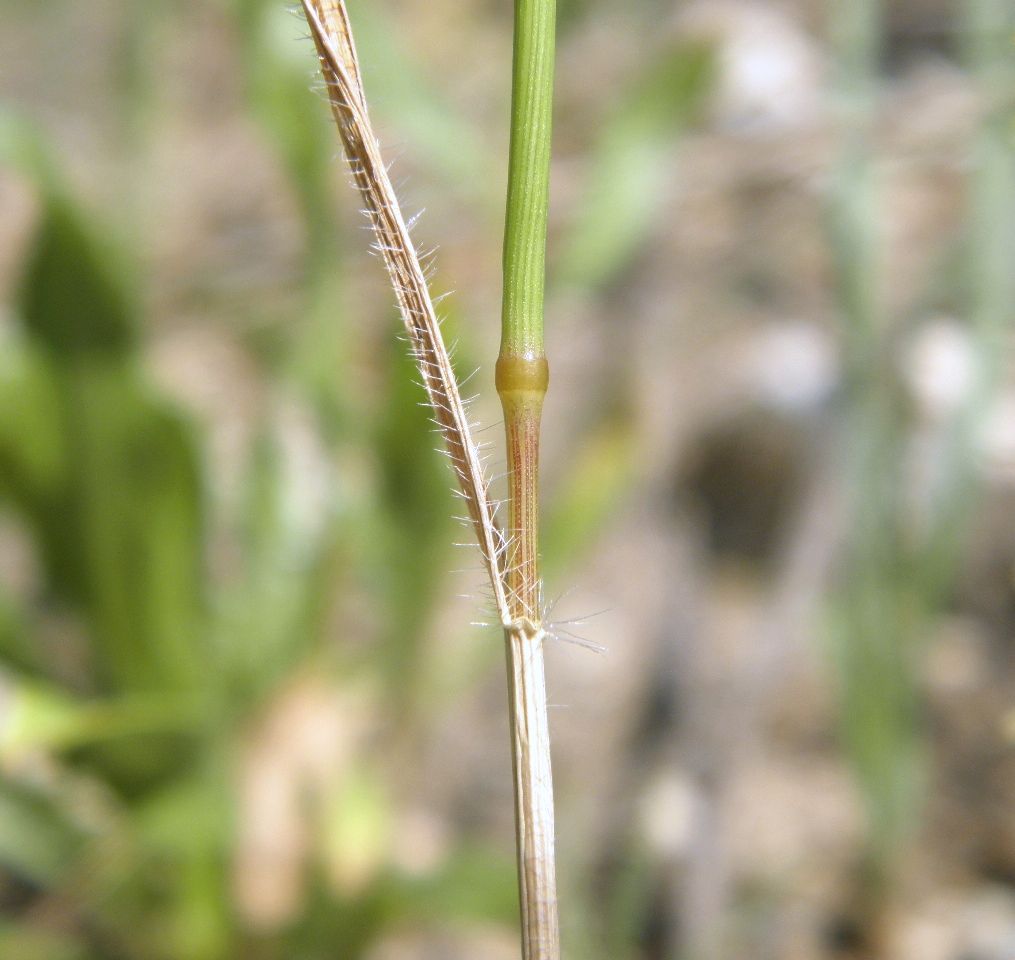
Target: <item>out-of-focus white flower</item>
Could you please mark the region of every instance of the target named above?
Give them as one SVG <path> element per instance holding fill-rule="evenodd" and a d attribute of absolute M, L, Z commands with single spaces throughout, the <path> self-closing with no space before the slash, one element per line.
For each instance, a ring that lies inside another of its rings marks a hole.
<path fill-rule="evenodd" d="M 942 319 L 923 326 L 911 340 L 903 356 L 903 372 L 912 394 L 926 415 L 932 419 L 942 419 L 957 412 L 969 394 L 975 374 L 975 358 L 972 344 L 966 330 L 952 320 Z"/>
<path fill-rule="evenodd" d="M 691 4 L 682 16 L 681 23 L 689 32 L 712 41 L 717 47 L 719 74 L 714 100 L 717 119 L 722 125 L 752 132 L 774 132 L 811 123 L 818 113 L 823 67 L 817 46 L 787 13 L 766 4 L 736 0 L 703 0 Z"/>
<path fill-rule="evenodd" d="M 812 408 L 825 400 L 832 393 L 838 378 L 838 363 L 834 341 L 826 331 L 816 325 L 798 321 L 788 321 L 766 326 L 749 344 L 747 379 L 751 388 L 765 404 L 781 410 L 800 411 Z"/>

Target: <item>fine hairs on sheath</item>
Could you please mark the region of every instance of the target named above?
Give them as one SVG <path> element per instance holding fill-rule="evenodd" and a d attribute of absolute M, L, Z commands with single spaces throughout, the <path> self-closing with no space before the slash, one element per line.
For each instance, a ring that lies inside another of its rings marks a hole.
<path fill-rule="evenodd" d="M 491 586 L 496 613 L 504 632 L 508 670 L 508 697 L 514 779 L 522 960 L 557 960 L 560 956 L 554 858 L 553 798 L 542 647 L 546 633 L 542 625 L 536 539 L 539 416 L 547 382 L 546 362 L 542 354 L 502 352 L 497 371 L 497 384 L 504 408 L 507 432 L 511 519 L 507 535 L 497 526 L 489 486 L 420 260 L 388 175 L 370 120 L 349 19 L 343 0 L 302 0 L 302 7 L 316 47 L 324 83 L 355 185 L 360 193 L 375 234 L 375 247 L 385 263 L 432 412 L 458 483 Z M 542 288 L 542 245 L 545 241 L 545 191 L 529 191 L 516 206 L 526 215 L 520 232 L 523 266 L 531 272 L 535 263 L 540 293 Z M 541 38 L 552 75 L 552 2 L 547 36 Z M 517 85 L 519 37 L 516 21 L 516 81 Z M 526 249 L 525 233 L 537 232 Z M 509 227 L 513 201 L 509 187 Z M 519 10 L 523 15 L 527 0 L 520 0 Z"/>

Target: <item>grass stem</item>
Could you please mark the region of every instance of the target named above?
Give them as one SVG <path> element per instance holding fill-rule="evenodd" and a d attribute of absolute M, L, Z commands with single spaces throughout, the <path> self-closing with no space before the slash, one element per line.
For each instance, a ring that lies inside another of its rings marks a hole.
<path fill-rule="evenodd" d="M 510 498 L 509 534 L 506 538 L 495 525 L 489 490 L 421 264 L 383 162 L 369 116 L 348 15 L 342 0 L 301 0 L 350 168 L 376 235 L 376 246 L 387 268 L 428 398 L 465 500 L 492 587 L 497 611 L 505 632 L 514 780 L 523 959 L 559 960 L 559 944 L 553 845 L 553 802 L 543 660 L 538 563 L 538 452 L 541 409 L 549 375 L 541 341 L 548 187 L 553 60 L 554 8 L 553 0 L 521 0 L 517 3 L 509 186 L 505 243 L 504 336 L 495 374 L 507 425 Z"/>
<path fill-rule="evenodd" d="M 555 0 L 515 0 L 510 150 L 503 259 L 504 274 L 501 347 L 496 370 L 496 386 L 504 411 L 508 470 L 509 540 L 506 574 L 511 624 L 505 631 L 515 797 L 519 890 L 523 960 L 558 960 L 559 938 L 554 855 L 554 811 L 543 658 L 538 537 L 538 485 L 540 420 L 549 375 L 543 342 L 543 312 L 551 140 L 555 29 Z"/>
<path fill-rule="evenodd" d="M 555 0 L 516 0 L 515 7 L 510 146 L 503 260 L 504 273 L 501 357 L 522 357 L 533 359 L 543 356 L 543 302 L 545 279 L 545 253 L 549 190 L 555 31 Z"/>

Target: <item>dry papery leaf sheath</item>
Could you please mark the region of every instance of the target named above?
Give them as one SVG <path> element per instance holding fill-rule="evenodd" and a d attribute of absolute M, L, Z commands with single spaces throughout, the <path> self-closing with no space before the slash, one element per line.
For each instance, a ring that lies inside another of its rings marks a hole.
<path fill-rule="evenodd" d="M 425 277 L 372 130 L 347 11 L 341 0 L 303 0 L 302 4 L 320 59 L 320 66 L 349 165 L 376 234 L 376 245 L 388 270 L 422 380 L 464 499 L 491 585 L 496 611 L 504 630 L 508 653 L 508 685 L 515 796 L 523 960 L 559 960 L 559 945 L 553 845 L 553 804 L 542 646 L 545 634 L 531 598 L 539 591 L 534 570 L 506 570 L 510 543 L 497 527 L 489 489 Z M 511 455 L 511 470 L 519 469 Z"/>

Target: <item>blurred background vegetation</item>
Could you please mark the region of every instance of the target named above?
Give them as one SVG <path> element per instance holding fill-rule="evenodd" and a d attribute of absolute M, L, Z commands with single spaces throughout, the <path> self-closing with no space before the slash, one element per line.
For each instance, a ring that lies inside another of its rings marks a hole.
<path fill-rule="evenodd" d="M 565 954 L 574 958 L 1008 960 L 1015 956 L 1015 400 L 1015 11 L 1007 0 L 561 0 L 548 337 L 553 379 L 546 412 L 545 561 L 559 639 L 548 650 L 557 785 Z M 0 957 L 16 960 L 511 958 L 516 955 L 512 808 L 500 637 L 477 626 L 482 580 L 455 524 L 449 474 L 427 424 L 380 264 L 372 260 L 299 22 L 277 0 L 5 0 L 0 10 L 0 888 Z M 496 351 L 510 46 L 510 3 L 350 2 L 372 107 L 408 209 L 428 208 L 416 236 L 442 248 L 436 280 L 464 373 L 479 365 L 477 413 L 499 443 L 491 361 Z M 609 649 L 602 656 L 567 641 L 570 633 Z"/>

